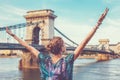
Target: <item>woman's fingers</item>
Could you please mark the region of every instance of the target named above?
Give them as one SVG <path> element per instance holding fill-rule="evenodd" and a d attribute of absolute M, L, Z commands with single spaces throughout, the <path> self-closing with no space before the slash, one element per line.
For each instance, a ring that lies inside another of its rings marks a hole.
<path fill-rule="evenodd" d="M 11 35 L 13 33 L 8 29 L 10 28 L 6 27 L 6 32 Z"/>

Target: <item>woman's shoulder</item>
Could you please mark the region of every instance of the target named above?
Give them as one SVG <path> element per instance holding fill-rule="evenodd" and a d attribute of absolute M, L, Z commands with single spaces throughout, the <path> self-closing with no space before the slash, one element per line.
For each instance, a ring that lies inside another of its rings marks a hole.
<path fill-rule="evenodd" d="M 38 58 L 45 58 L 50 57 L 48 52 L 41 52 L 38 54 Z"/>
<path fill-rule="evenodd" d="M 74 54 L 73 53 L 69 53 L 65 58 L 66 61 L 74 61 Z"/>

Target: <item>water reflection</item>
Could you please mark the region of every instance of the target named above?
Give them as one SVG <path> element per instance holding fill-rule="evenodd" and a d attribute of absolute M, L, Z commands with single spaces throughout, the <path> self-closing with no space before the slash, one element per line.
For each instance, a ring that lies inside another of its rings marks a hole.
<path fill-rule="evenodd" d="M 23 69 L 22 71 L 21 69 L 22 79 L 23 80 L 40 80 L 40 73 L 39 69 Z"/>
<path fill-rule="evenodd" d="M 91 65 L 91 63 L 88 65 L 84 65 L 77 67 L 79 66 L 73 66 L 75 67 L 74 70 L 74 80 L 80 80 L 78 79 L 83 80 L 89 80 L 87 79 L 92 80 L 119 80 L 120 73 L 119 69 L 120 63 L 116 63 L 120 61 L 120 59 L 115 59 L 113 60 L 106 61 L 100 62 L 95 62 L 94 64 L 94 61 Z"/>

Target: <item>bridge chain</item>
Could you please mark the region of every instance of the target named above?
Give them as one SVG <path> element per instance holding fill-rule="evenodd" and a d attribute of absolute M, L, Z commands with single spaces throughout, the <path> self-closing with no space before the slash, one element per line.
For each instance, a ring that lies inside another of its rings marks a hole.
<path fill-rule="evenodd" d="M 16 29 L 26 27 L 33 25 L 38 25 L 40 23 L 44 23 L 44 21 L 38 21 L 40 22 L 31 23 L 33 22 L 26 23 L 22 23 L 14 25 L 4 27 L 0 27 L 0 31 L 4 31 L 6 28 L 7 27 L 10 29 Z"/>
<path fill-rule="evenodd" d="M 9 26 L 6 26 L 10 29 L 16 29 L 26 27 L 28 27 L 32 25 L 38 25 L 40 23 L 46 23 L 44 21 L 41 21 L 37 22 L 32 23 L 32 22 L 27 23 L 23 23 Z M 69 38 L 59 30 L 55 27 L 54 28 L 55 30 L 64 37 L 72 43 L 76 45 L 78 45 L 78 44 Z M 6 29 L 6 27 L 0 27 L 0 31 L 5 31 Z"/>

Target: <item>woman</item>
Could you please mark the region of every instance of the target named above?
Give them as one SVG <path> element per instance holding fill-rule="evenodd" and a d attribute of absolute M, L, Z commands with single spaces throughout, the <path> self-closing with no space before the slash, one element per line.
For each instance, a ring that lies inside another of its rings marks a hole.
<path fill-rule="evenodd" d="M 97 23 L 97 24 L 91 31 L 87 36 L 78 46 L 75 50 L 73 54 L 69 54 L 68 56 L 64 57 L 62 57 L 62 53 L 66 50 L 64 43 L 65 42 L 61 39 L 63 38 L 58 37 L 54 37 L 47 46 L 47 50 L 48 50 L 50 54 L 40 52 L 36 49 L 33 47 L 29 45 L 24 41 L 23 41 L 14 34 L 7 28 L 6 27 L 6 32 L 13 37 L 23 46 L 36 56 L 39 60 L 39 63 L 41 75 L 40 80 L 72 80 L 73 66 L 74 61 L 76 60 L 81 53 L 83 49 L 88 42 L 92 37 L 102 22 L 106 15 L 108 11 L 108 10 L 107 8 L 100 18 Z"/>

